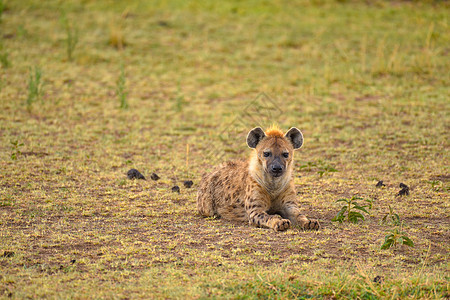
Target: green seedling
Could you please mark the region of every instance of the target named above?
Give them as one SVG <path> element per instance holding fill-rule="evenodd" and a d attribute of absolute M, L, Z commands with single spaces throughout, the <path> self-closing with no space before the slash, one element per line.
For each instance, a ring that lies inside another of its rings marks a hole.
<path fill-rule="evenodd" d="M 304 170 L 309 172 L 312 171 L 313 168 L 317 167 L 317 163 L 313 162 L 304 162 L 306 163 L 302 165 L 298 168 L 301 170 L 304 169 Z"/>
<path fill-rule="evenodd" d="M 4 197 L 0 198 L 0 207 L 13 206 L 14 204 L 14 200 L 12 196 L 13 195 L 5 195 Z"/>
<path fill-rule="evenodd" d="M 21 38 L 26 37 L 30 36 L 29 35 L 28 31 L 26 29 L 23 25 L 19 25 L 17 28 L 17 36 Z"/>
<path fill-rule="evenodd" d="M 177 112 L 181 112 L 183 110 L 183 106 L 185 103 L 184 99 L 184 95 L 182 94 L 180 86 L 178 84 L 177 92 L 177 96 L 175 98 L 174 106 L 174 110 Z"/>
<path fill-rule="evenodd" d="M 391 223 L 392 225 L 399 226 L 400 224 L 400 219 L 398 214 L 394 212 L 391 206 L 389 204 L 389 212 L 382 218 L 381 222 L 382 224 L 386 224 Z"/>
<path fill-rule="evenodd" d="M 337 169 L 330 165 L 326 164 L 325 164 L 321 166 L 320 167 L 320 168 L 318 172 L 317 172 L 321 178 L 325 173 L 336 172 L 337 172 Z"/>
<path fill-rule="evenodd" d="M 6 69 L 7 68 L 11 66 L 10 62 L 8 58 L 8 53 L 4 48 L 3 44 L 0 40 L 0 63 L 2 67 Z"/>
<path fill-rule="evenodd" d="M 3 0 L 0 0 L 0 24 L 2 21 L 2 15 L 5 8 L 5 4 Z"/>
<path fill-rule="evenodd" d="M 357 224 L 359 220 L 365 221 L 365 218 L 362 212 L 369 214 L 367 210 L 372 208 L 372 200 L 366 200 L 360 197 L 354 196 L 350 199 L 345 198 L 337 200 L 336 203 L 340 202 L 344 202 L 345 204 L 337 214 L 331 221 L 336 222 L 342 223 L 346 218 L 349 222 Z M 363 200 L 369 203 L 366 205 L 359 205 L 356 200 Z"/>
<path fill-rule="evenodd" d="M 316 162 L 307 162 L 299 167 L 300 170 L 304 169 L 304 170 L 309 172 L 315 169 L 321 178 L 325 173 L 337 172 L 338 171 L 335 167 L 322 161 L 323 160 L 319 160 Z"/>
<path fill-rule="evenodd" d="M 27 108 L 30 110 L 32 105 L 35 101 L 39 99 L 42 92 L 42 84 L 41 80 L 42 76 L 42 71 L 39 67 L 35 67 L 34 70 L 30 68 L 30 72 L 28 86 Z"/>
<path fill-rule="evenodd" d="M 4 52 L 0 53 L 0 62 L 3 68 L 7 68 L 11 65 L 10 64 L 8 57 L 8 53 L 7 52 Z"/>
<path fill-rule="evenodd" d="M 69 61 L 72 61 L 73 57 L 73 53 L 75 49 L 78 42 L 78 29 L 71 24 L 69 22 L 67 18 L 66 14 L 62 14 L 61 21 L 64 27 L 66 33 L 66 37 L 65 42 L 66 40 L 67 53 L 67 57 Z"/>
<path fill-rule="evenodd" d="M 122 109 L 126 109 L 129 107 L 126 96 L 127 96 L 126 87 L 126 79 L 123 64 L 120 67 L 120 73 L 119 77 L 117 81 L 117 86 L 116 90 L 120 103 L 120 108 Z"/>
<path fill-rule="evenodd" d="M 16 140 L 14 141 L 10 141 L 11 145 L 12 145 L 12 149 L 11 158 L 13 160 L 17 160 L 17 158 L 21 153 L 19 147 L 21 147 L 25 144 L 18 142 L 20 141 Z"/>
<path fill-rule="evenodd" d="M 398 246 L 399 245 L 406 245 L 411 247 L 415 247 L 413 241 L 405 234 L 407 233 L 402 230 L 403 221 L 398 228 L 391 229 L 386 232 L 389 233 L 385 236 L 385 240 L 381 248 L 383 250 Z"/>
<path fill-rule="evenodd" d="M 443 183 L 439 180 L 433 180 L 428 182 L 432 185 L 431 186 L 432 190 L 436 192 L 438 192 L 442 190 L 445 190 L 444 186 L 443 188 Z"/>

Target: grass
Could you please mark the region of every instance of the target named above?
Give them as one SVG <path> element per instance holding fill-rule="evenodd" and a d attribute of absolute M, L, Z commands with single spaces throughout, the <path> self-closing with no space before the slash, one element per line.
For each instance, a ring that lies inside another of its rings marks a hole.
<path fill-rule="evenodd" d="M 117 86 L 116 91 L 120 104 L 120 108 L 123 109 L 127 109 L 128 107 L 126 87 L 126 80 L 124 68 L 123 64 L 121 64 L 120 67 L 120 73 L 119 77 L 117 81 Z"/>
<path fill-rule="evenodd" d="M 12 160 L 17 160 L 18 157 L 21 153 L 20 149 L 18 149 L 24 145 L 25 144 L 18 142 L 20 141 L 16 140 L 14 141 L 10 141 L 11 147 L 11 154 L 10 156 Z"/>
<path fill-rule="evenodd" d="M 0 40 L 0 63 L 2 67 L 2 68 L 6 68 L 10 67 L 10 62 L 8 56 L 9 55 L 7 51 L 5 50 L 3 45 Z"/>
<path fill-rule="evenodd" d="M 0 67 L 0 298 L 236 298 L 436 299 L 448 297 L 449 225 L 449 62 L 448 3 L 440 2 L 293 1 L 289 2 L 225 1 L 208 3 L 176 0 L 147 3 L 140 1 L 23 1 L 6 1 L 0 25 L 0 43 L 7 52 L 8 68 Z M 320 220 L 323 227 L 319 232 L 305 232 L 294 229 L 279 233 L 215 219 L 203 219 L 196 214 L 196 189 L 203 173 L 222 161 L 249 155 L 244 136 L 254 126 L 270 126 L 274 121 L 286 130 L 294 125 L 303 131 L 305 144 L 296 154 L 295 184 L 304 213 Z M 373 207 L 359 224 L 330 222 L 339 210 L 334 201 L 354 196 L 373 200 Z M 415 246 L 380 249 L 390 225 L 381 222 L 389 207 L 404 221 L 403 229 Z M 69 62 L 67 48 L 60 45 L 69 32 L 58 23 L 63 10 L 78 30 L 75 54 Z M 125 173 L 133 167 L 140 171 L 148 180 L 128 180 Z M 121 76 L 128 109 L 120 109 L 118 87 Z M 411 187 L 409 196 L 397 197 L 401 181 Z M 183 187 L 185 179 L 195 182 L 192 188 Z M 157 182 L 149 179 L 153 171 L 161 177 Z M 30 89 L 30 85 L 41 86 L 45 77 L 45 89 Z M 42 66 L 43 74 L 38 76 L 33 66 Z M 374 186 L 380 179 L 387 185 L 381 189 Z M 180 194 L 171 192 L 174 185 L 181 186 Z M 32 94 L 32 104 L 23 106 Z M 123 63 L 122 76 L 116 67 Z"/>
<path fill-rule="evenodd" d="M 78 42 L 78 29 L 68 20 L 67 16 L 64 12 L 61 17 L 61 22 L 63 26 L 66 33 L 66 38 L 65 38 L 67 53 L 67 58 L 70 62 L 71 61 L 73 60 L 73 53 L 75 49 Z"/>
<path fill-rule="evenodd" d="M 40 67 L 29 68 L 28 92 L 28 96 L 26 102 L 28 111 L 29 110 L 31 110 L 32 104 L 41 98 L 42 90 L 42 71 Z"/>
<path fill-rule="evenodd" d="M 0 24 L 2 21 L 2 16 L 5 9 L 5 4 L 3 0 L 0 0 Z"/>

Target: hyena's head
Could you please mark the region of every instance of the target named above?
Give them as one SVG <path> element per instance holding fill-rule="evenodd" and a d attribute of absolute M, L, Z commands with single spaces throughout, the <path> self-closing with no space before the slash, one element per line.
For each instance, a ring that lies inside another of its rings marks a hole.
<path fill-rule="evenodd" d="M 255 149 L 255 154 L 259 165 L 261 165 L 264 172 L 269 174 L 273 177 L 280 177 L 286 174 L 286 172 L 291 170 L 293 159 L 294 150 L 299 149 L 303 143 L 303 136 L 300 130 L 294 127 L 290 129 L 284 134 L 278 128 L 271 128 L 264 132 L 260 127 L 256 127 L 249 132 L 247 138 L 247 145 L 251 148 Z"/>

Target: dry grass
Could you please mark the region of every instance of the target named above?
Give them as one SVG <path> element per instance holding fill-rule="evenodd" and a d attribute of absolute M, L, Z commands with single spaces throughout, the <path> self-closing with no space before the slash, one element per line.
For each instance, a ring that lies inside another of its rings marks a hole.
<path fill-rule="evenodd" d="M 0 51 L 7 53 L 8 67 L 2 62 L 0 81 L 0 297 L 27 298 L 301 298 L 349 299 L 406 298 L 448 298 L 449 208 L 449 59 L 448 7 L 447 3 L 383 2 L 368 4 L 358 2 L 304 1 L 285 3 L 227 1 L 214 3 L 174 1 L 146 4 L 142 2 L 73 1 L 6 1 L 0 24 Z M 267 126 L 275 122 L 286 129 L 295 125 L 304 132 L 305 145 L 297 155 L 298 200 L 308 216 L 319 218 L 324 228 L 317 233 L 294 230 L 279 233 L 213 219 L 203 219 L 195 213 L 195 192 L 201 174 L 220 161 L 249 155 L 244 136 L 255 125 Z M 363 224 L 331 223 L 340 207 L 335 201 L 355 195 L 374 200 L 373 207 Z M 380 250 L 389 225 L 379 224 L 390 205 L 399 216 L 415 246 Z M 29 69 L 42 71 L 40 96 L 27 106 Z M 66 32 L 59 19 L 64 14 L 77 30 L 78 41 L 67 60 Z M 128 180 L 125 173 L 133 167 L 145 174 L 147 180 Z M 400 181 L 412 188 L 409 196 L 397 197 Z M 128 109 L 120 109 L 118 90 L 124 93 Z M 183 187 L 183 180 L 194 180 L 193 188 Z M 149 178 L 153 171 L 162 178 L 157 182 Z M 181 194 L 171 192 L 173 185 L 181 186 Z M 380 179 L 387 185 L 381 189 L 374 186 Z M 381 284 L 372 280 L 381 275 Z M 125 85 L 118 89 L 119 77 Z"/>

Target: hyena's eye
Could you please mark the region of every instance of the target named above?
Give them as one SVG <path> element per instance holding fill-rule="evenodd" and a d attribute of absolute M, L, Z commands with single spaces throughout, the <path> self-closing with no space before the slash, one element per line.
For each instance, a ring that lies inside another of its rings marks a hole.
<path fill-rule="evenodd" d="M 282 154 L 284 158 L 288 158 L 289 157 L 289 153 L 287 152 L 286 152 Z"/>
<path fill-rule="evenodd" d="M 264 151 L 266 152 L 263 152 L 263 156 L 265 157 L 269 157 L 271 154 L 272 153 L 268 151 Z"/>

